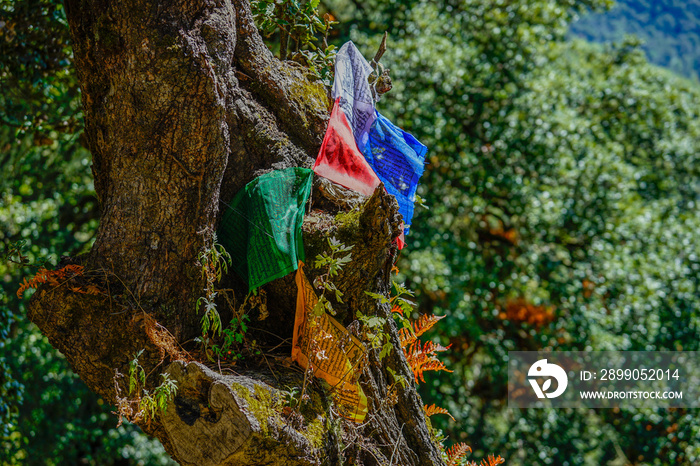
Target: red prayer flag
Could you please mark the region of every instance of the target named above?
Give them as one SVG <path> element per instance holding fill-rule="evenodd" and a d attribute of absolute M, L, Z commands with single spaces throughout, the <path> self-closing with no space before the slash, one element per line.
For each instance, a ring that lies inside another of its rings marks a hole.
<path fill-rule="evenodd" d="M 396 239 L 395 241 L 397 245 L 398 249 L 398 250 L 402 250 L 405 246 L 406 244 L 405 239 L 405 235 L 403 231 Z"/>
<path fill-rule="evenodd" d="M 374 191 L 380 184 L 380 180 L 357 147 L 352 131 L 345 115 L 339 108 L 339 99 L 335 100 L 328 127 L 321 147 L 313 169 L 315 173 L 347 188 L 368 196 L 372 195 Z"/>

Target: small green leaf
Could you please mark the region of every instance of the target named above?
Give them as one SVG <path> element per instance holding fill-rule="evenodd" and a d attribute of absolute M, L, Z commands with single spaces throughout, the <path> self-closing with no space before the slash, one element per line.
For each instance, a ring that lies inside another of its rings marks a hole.
<path fill-rule="evenodd" d="M 366 294 L 372 298 L 379 300 L 381 304 L 387 304 L 391 301 L 385 296 L 381 294 L 365 291 L 365 295 Z"/>
<path fill-rule="evenodd" d="M 386 342 L 383 346 L 379 356 L 380 361 L 382 359 L 386 356 L 390 354 L 393 348 L 393 346 L 390 342 Z"/>

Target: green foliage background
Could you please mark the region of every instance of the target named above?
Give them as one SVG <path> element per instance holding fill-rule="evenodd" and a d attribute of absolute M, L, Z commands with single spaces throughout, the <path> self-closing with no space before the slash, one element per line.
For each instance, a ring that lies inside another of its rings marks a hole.
<path fill-rule="evenodd" d="M 436 2 L 410 0 L 341 2 L 328 0 L 320 5 L 342 21 L 332 39 L 338 44 L 351 37 L 368 57 L 374 55 L 381 33 L 388 29 L 390 39 L 383 63 L 390 68 L 395 88 L 378 103 L 379 110 L 429 146 L 429 163 L 419 192 L 430 208 L 418 211 L 399 266 L 408 284 L 418 292 L 419 311 L 446 315 L 433 338 L 454 344 L 447 363 L 454 373 L 429 374 L 423 400 L 449 409 L 458 421 L 433 417 L 431 421 L 453 440 L 469 442 L 477 459 L 488 453 L 502 454 L 511 465 L 690 464 L 700 463 L 700 418 L 697 410 L 510 410 L 506 408 L 506 357 L 509 350 L 699 350 L 700 200 L 700 87 L 649 63 L 634 38 L 605 47 L 564 38 L 576 14 L 609 6 L 604 0 L 443 0 Z M 1 154 L 0 243 L 6 252 L 23 240 L 30 262 L 77 253 L 89 245 L 96 226 L 97 206 L 91 184 L 89 155 L 81 144 L 81 117 L 63 9 L 52 0 L 37 2 L 0 0 L 4 21 L 0 28 Z M 84 387 L 61 358 L 22 316 L 23 309 L 14 296 L 21 275 L 31 273 L 5 261 L 0 266 L 3 289 L 0 305 L 0 444 L 0 463 L 72 464 L 82 460 L 90 464 L 154 464 L 167 461 L 159 448 L 132 427 L 116 428 L 110 409 Z M 511 303 L 527 303 L 531 319 L 509 313 Z"/>
<path fill-rule="evenodd" d="M 477 457 L 493 452 L 504 455 L 510 464 L 696 464 L 700 459 L 698 410 L 653 410 L 641 412 L 580 410 L 510 410 L 506 408 L 506 363 L 508 350 L 697 350 L 700 339 L 698 200 L 700 189 L 698 174 L 700 89 L 694 84 L 648 64 L 635 39 L 603 47 L 564 38 L 574 13 L 606 6 L 606 2 L 465 0 L 409 3 L 404 10 L 371 8 L 369 32 L 358 28 L 349 32 L 369 56 L 376 47 L 378 34 L 388 23 L 391 40 L 385 61 L 397 86 L 377 107 L 428 145 L 430 162 L 419 192 L 431 209 L 418 214 L 400 267 L 409 283 L 420 292 L 420 311 L 449 315 L 440 339 L 453 344 L 451 374 L 439 373 L 423 391 L 424 401 L 448 408 L 458 421 L 434 420 L 452 439 L 472 443 Z M 508 303 L 526 302 L 554 313 L 550 321 L 524 321 L 508 314 Z"/>

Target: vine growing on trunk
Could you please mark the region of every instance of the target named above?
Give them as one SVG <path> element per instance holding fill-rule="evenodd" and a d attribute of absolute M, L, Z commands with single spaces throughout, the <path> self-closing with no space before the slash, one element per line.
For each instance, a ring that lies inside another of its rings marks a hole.
<path fill-rule="evenodd" d="M 150 425 L 158 413 L 165 413 L 168 404 L 175 396 L 177 392 L 177 383 L 169 377 L 168 373 L 162 373 L 163 382 L 150 391 L 146 387 L 147 374 L 139 362 L 139 357 L 143 354 L 143 349 L 135 355 L 133 360 L 129 362 L 128 392 L 127 396 L 122 396 L 121 389 L 117 380 L 123 376 L 118 371 L 115 376 L 115 386 L 117 403 L 118 427 L 122 424 L 124 419 L 134 423 L 143 422 Z"/>
<path fill-rule="evenodd" d="M 329 13 L 320 16 L 318 9 L 321 0 L 254 0 L 251 5 L 257 27 L 273 48 L 278 47 L 280 60 L 291 59 L 300 63 L 308 68 L 329 86 L 332 84 L 333 71 L 336 51 L 335 46 L 327 44 L 328 35 L 333 25 L 337 24 Z M 274 37 L 278 39 L 274 43 L 270 40 Z"/>

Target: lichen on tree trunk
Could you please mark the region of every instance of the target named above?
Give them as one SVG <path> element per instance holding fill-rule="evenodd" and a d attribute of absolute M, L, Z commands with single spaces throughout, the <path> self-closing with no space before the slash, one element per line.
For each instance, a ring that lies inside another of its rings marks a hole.
<path fill-rule="evenodd" d="M 377 303 L 363 292 L 388 293 L 399 225 L 396 201 L 380 189 L 369 200 L 347 193 L 355 201 L 329 200 L 316 188 L 314 211 L 304 224 L 307 255 L 312 257 L 330 233 L 353 245 L 353 262 L 344 269 L 336 284 L 345 292 L 349 309 L 382 316 L 395 349 L 383 360 L 371 349 L 360 382 L 371 404 L 365 425 L 352 427 L 336 416 L 321 383 L 310 386 L 312 400 L 301 421 L 290 414 L 280 400 L 286 387 L 300 382 L 300 370 L 287 365 L 283 355 L 239 376 L 222 376 L 200 364 L 165 355 L 146 329 L 154 319 L 167 330 L 185 348 L 200 331 L 195 303 L 205 285 L 197 255 L 211 244 L 222 202 L 228 200 L 251 179 L 270 170 L 311 165 L 322 140 L 329 113 L 328 90 L 304 68 L 274 58 L 255 29 L 248 1 L 66 0 L 66 4 L 85 115 L 87 142 L 92 153 L 95 188 L 100 201 L 100 224 L 94 246 L 86 256 L 72 259 L 86 265 L 86 277 L 105 290 L 105 297 L 77 294 L 64 287 L 39 289 L 30 302 L 29 315 L 91 389 L 115 404 L 118 387 L 124 387 L 129 362 L 143 349 L 139 360 L 152 387 L 166 370 L 178 383 L 179 391 L 166 410 L 140 427 L 161 440 L 169 453 L 182 464 L 341 464 L 344 458 L 358 464 L 443 465 L 439 449 L 433 444 L 388 306 Z M 267 286 L 271 304 L 268 322 L 279 335 L 291 335 L 290 316 L 294 315 L 295 289 L 286 278 Z M 387 367 L 411 382 L 405 388 L 395 384 L 395 402 L 388 403 Z M 333 213 L 356 206 L 356 221 L 342 221 Z M 319 215 L 331 222 L 314 222 Z"/>

